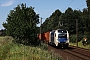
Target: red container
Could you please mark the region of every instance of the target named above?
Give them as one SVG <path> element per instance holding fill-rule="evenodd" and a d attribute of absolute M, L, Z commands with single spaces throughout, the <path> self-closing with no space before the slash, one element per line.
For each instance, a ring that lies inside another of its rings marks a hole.
<path fill-rule="evenodd" d="M 46 33 L 38 34 L 38 39 L 44 41 L 46 43 L 50 42 L 49 41 L 49 36 L 50 32 L 44 32 Z"/>
<path fill-rule="evenodd" d="M 45 34 L 45 42 L 49 42 L 49 36 L 50 32 L 43 33 Z"/>
<path fill-rule="evenodd" d="M 45 40 L 45 34 L 43 33 L 38 35 L 39 40 Z"/>

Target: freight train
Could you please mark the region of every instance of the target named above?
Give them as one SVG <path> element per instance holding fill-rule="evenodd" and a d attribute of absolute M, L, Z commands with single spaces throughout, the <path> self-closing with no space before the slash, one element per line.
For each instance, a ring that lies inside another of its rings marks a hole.
<path fill-rule="evenodd" d="M 67 30 L 62 29 L 58 29 L 56 30 L 55 30 L 47 32 L 40 34 L 38 34 L 39 41 L 40 40 L 41 40 L 51 45 L 57 46 L 68 47 L 69 43 L 69 34 Z"/>

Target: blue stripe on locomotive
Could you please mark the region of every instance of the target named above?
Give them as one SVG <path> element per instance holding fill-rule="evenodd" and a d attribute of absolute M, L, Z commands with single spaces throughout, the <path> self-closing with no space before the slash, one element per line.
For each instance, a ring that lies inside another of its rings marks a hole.
<path fill-rule="evenodd" d="M 67 40 L 67 38 L 58 38 L 58 42 L 66 42 Z"/>

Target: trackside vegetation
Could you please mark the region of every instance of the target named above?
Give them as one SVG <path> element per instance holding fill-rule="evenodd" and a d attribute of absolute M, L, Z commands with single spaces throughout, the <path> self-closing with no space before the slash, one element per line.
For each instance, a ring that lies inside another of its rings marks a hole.
<path fill-rule="evenodd" d="M 35 46 L 27 46 L 22 44 L 12 43 L 13 38 L 9 36 L 4 36 L 6 37 L 0 37 L 0 60 L 61 60 L 61 58 L 58 54 L 54 54 L 53 51 L 49 52 L 48 53 L 47 47 L 48 49 L 47 45 L 42 43 L 44 45 L 33 47 Z"/>
<path fill-rule="evenodd" d="M 90 44 L 84 45 L 83 46 L 82 41 L 78 42 L 78 48 L 79 47 L 87 49 L 90 49 Z M 75 46 L 77 46 L 77 44 L 76 43 L 72 43 L 71 41 L 70 45 Z"/>

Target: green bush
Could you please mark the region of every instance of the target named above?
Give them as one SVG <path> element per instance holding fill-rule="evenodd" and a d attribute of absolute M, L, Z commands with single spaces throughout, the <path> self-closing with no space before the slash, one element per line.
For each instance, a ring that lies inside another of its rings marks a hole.
<path fill-rule="evenodd" d="M 75 35 L 71 35 L 70 38 L 70 42 L 75 43 L 76 43 L 76 35 L 74 34 Z M 78 33 L 77 40 L 78 38 L 78 42 L 82 40 L 83 39 L 83 35 L 79 34 Z"/>
<path fill-rule="evenodd" d="M 70 42 L 75 43 L 76 41 L 76 35 L 71 35 L 70 38 Z"/>

